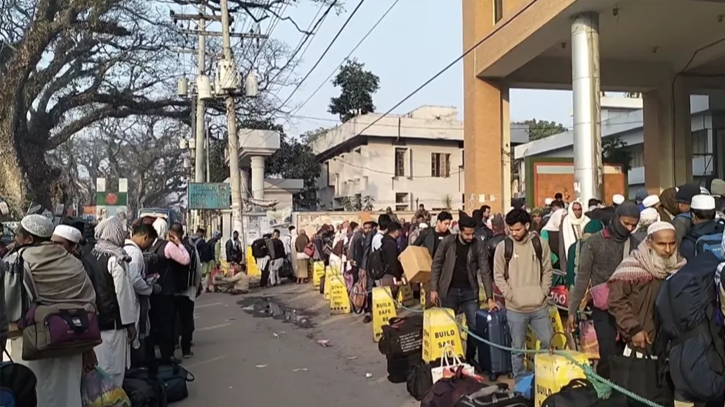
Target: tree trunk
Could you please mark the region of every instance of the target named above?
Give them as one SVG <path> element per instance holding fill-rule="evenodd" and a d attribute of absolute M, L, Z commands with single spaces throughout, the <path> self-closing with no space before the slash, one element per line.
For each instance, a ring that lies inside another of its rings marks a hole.
<path fill-rule="evenodd" d="M 27 204 L 28 192 L 28 181 L 21 168 L 14 140 L 14 131 L 12 123 L 15 116 L 13 110 L 14 106 L 11 104 L 9 109 L 5 111 L 5 114 L 0 115 L 0 195 L 7 203 L 14 218 L 22 215 Z"/>

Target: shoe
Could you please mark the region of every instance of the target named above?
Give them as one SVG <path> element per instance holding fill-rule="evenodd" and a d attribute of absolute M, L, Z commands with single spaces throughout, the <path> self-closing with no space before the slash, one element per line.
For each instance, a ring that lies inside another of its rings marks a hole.
<path fill-rule="evenodd" d="M 184 352 L 183 357 L 184 359 L 188 359 L 192 357 L 193 356 L 193 352 L 190 351 L 185 353 Z"/>
<path fill-rule="evenodd" d="M 171 357 L 169 360 L 169 362 L 179 364 L 183 363 L 182 362 L 182 360 L 175 357 Z"/>
<path fill-rule="evenodd" d="M 371 322 L 372 320 L 372 319 L 371 315 L 365 315 L 364 320 L 363 318 L 363 323 L 367 324 Z"/>

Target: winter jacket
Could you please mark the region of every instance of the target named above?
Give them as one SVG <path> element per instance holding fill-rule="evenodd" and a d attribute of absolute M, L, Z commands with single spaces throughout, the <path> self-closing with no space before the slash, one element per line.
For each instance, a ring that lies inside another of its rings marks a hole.
<path fill-rule="evenodd" d="M 654 313 L 655 301 L 663 280 L 652 279 L 650 280 L 628 281 L 618 280 L 609 282 L 609 312 L 614 316 L 618 332 L 623 336 L 626 342 L 630 341 L 633 336 L 642 331 L 646 332 L 650 340 L 654 343 L 656 332 Z"/>
<path fill-rule="evenodd" d="M 387 234 L 385 234 L 382 239 L 382 244 L 381 248 L 383 261 L 386 267 L 385 275 L 390 275 L 398 279 L 402 278 L 403 272 L 402 267 L 398 260 L 399 251 L 396 239 Z"/>
<path fill-rule="evenodd" d="M 456 240 L 460 238 L 458 234 L 451 234 L 443 239 L 435 253 L 432 264 L 431 283 L 431 291 L 437 291 L 441 299 L 446 297 L 449 291 L 456 265 Z M 478 283 L 479 279 L 483 282 L 486 298 L 493 298 L 493 285 L 491 271 L 489 267 L 488 254 L 484 243 L 478 239 L 473 239 L 468 254 L 468 276 L 472 289 L 478 298 L 479 287 Z"/>

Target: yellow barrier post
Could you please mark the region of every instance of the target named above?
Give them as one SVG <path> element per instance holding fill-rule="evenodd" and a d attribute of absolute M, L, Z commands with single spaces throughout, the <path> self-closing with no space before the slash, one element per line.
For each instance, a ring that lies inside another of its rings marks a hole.
<path fill-rule="evenodd" d="M 351 311 L 350 302 L 346 285 L 342 279 L 342 276 L 332 275 L 330 278 L 330 313 L 334 315 L 337 314 L 349 314 Z"/>
<path fill-rule="evenodd" d="M 409 284 L 405 284 L 400 286 L 396 300 L 397 302 L 396 306 L 399 308 L 402 306 L 407 307 L 412 307 L 415 303 L 414 294 L 412 288 Z"/>
<path fill-rule="evenodd" d="M 535 387 L 535 407 L 541 407 L 544 401 L 548 396 L 558 393 L 561 389 L 575 379 L 586 379 L 584 371 L 577 365 L 564 356 L 560 355 L 544 353 L 535 355 L 535 363 L 536 367 L 534 375 Z M 589 360 L 585 354 L 575 351 L 570 351 L 568 355 L 581 364 L 588 364 Z"/>
<path fill-rule="evenodd" d="M 456 323 L 453 309 L 435 308 L 424 311 L 423 342 L 423 361 L 428 363 L 437 360 L 443 356 L 444 349 L 448 346 L 452 346 L 456 355 L 463 357 L 463 349 L 460 331 Z"/>
<path fill-rule="evenodd" d="M 261 276 L 261 272 L 259 268 L 256 263 L 256 259 L 252 256 L 252 248 L 248 246 L 246 251 L 247 267 L 247 273 L 248 277 L 252 277 Z"/>
<path fill-rule="evenodd" d="M 329 301 L 330 297 L 330 285 L 331 281 L 334 277 L 332 272 L 329 266 L 325 268 L 325 274 L 324 272 L 325 277 L 324 282 L 324 299 Z"/>
<path fill-rule="evenodd" d="M 313 287 L 315 288 L 319 288 L 321 283 L 322 278 L 321 277 L 325 275 L 325 267 L 323 262 L 314 262 L 313 265 Z"/>
<path fill-rule="evenodd" d="M 388 324 L 389 319 L 397 316 L 396 308 L 392 296 L 390 287 L 375 287 L 372 291 L 372 316 L 373 338 L 376 343 L 379 341 L 382 334 L 382 327 Z"/>
<path fill-rule="evenodd" d="M 467 327 L 467 320 L 465 314 L 460 314 L 456 316 L 457 323 L 458 321 L 459 326 Z M 461 330 L 461 337 L 462 341 L 466 341 L 467 339 L 467 332 L 464 328 L 464 330 Z"/>
<path fill-rule="evenodd" d="M 553 328 L 553 332 L 565 332 L 561 318 L 557 308 L 555 307 L 550 307 L 549 312 L 551 323 Z M 536 337 L 535 333 L 528 327 L 525 341 L 526 349 L 533 350 L 539 350 L 541 347 L 541 343 Z M 552 348 L 559 350 L 566 350 L 570 349 L 567 345 L 566 337 L 562 335 L 555 335 L 552 339 Z M 533 371 L 535 366 L 534 362 L 534 358 L 532 354 L 525 354 L 524 359 L 525 367 L 529 370 Z"/>
<path fill-rule="evenodd" d="M 482 309 L 488 309 L 487 299 L 485 291 L 483 284 L 479 284 L 479 293 L 478 297 L 479 303 L 479 308 Z"/>

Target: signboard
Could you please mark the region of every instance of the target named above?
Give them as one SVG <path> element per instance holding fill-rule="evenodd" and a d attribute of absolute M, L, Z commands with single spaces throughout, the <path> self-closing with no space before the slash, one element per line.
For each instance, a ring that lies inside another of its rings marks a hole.
<path fill-rule="evenodd" d="M 226 183 L 190 183 L 188 187 L 188 209 L 229 209 L 231 196 L 230 188 L 230 184 Z"/>

